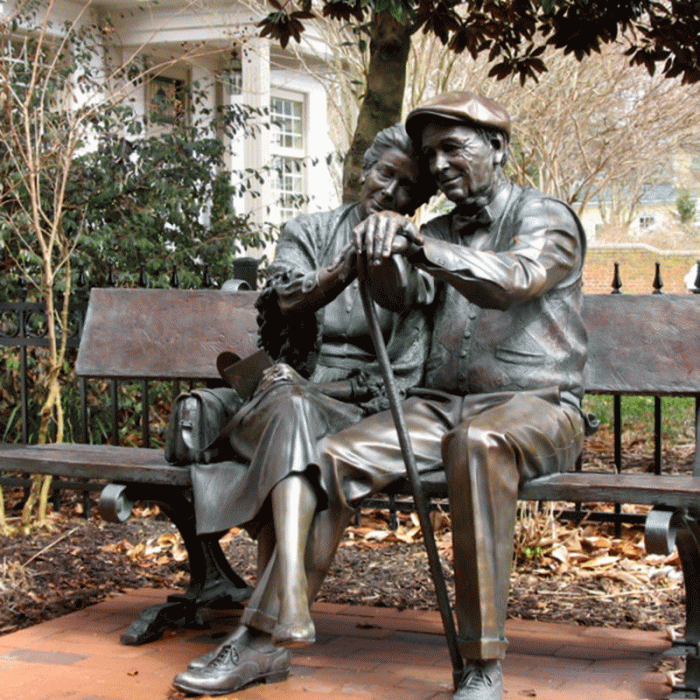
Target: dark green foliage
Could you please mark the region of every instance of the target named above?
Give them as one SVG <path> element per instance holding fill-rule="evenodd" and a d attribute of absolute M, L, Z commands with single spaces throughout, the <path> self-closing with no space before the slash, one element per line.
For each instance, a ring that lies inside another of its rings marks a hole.
<path fill-rule="evenodd" d="M 142 271 L 153 285 L 169 285 L 176 266 L 180 286 L 199 286 L 206 267 L 213 278 L 223 280 L 231 276 L 233 258 L 242 251 L 269 241 L 273 228 L 253 226 L 247 213 L 233 210 L 234 196 L 256 191 L 264 177 L 258 172 L 231 172 L 228 167 L 233 139 L 259 137 L 265 113 L 245 105 L 232 105 L 215 112 L 206 106 L 204 86 L 178 87 L 176 116 L 156 109 L 144 116 L 136 113 L 131 104 L 129 82 L 141 91 L 156 67 L 148 55 L 142 55 L 120 68 L 108 64 L 106 20 L 85 26 L 66 24 L 42 32 L 37 12 L 43 0 L 32 0 L 19 11 L 17 22 L 35 31 L 14 37 L 9 31 L 0 32 L 0 281 L 0 298 L 17 298 L 20 274 L 27 278 L 31 298 L 40 287 L 43 260 L 40 239 L 57 241 L 49 253 L 52 271 L 58 271 L 69 254 L 73 265 L 91 270 L 90 285 L 104 284 L 112 264 L 122 284 L 136 284 Z"/>
<path fill-rule="evenodd" d="M 655 0 L 504 0 L 379 0 L 375 3 L 345 0 L 307 0 L 303 4 L 304 16 L 291 10 L 291 6 L 274 3 L 277 10 L 261 21 L 262 33 L 277 39 L 284 47 L 292 37 L 299 41 L 306 15 L 314 11 L 342 22 L 352 21 L 363 26 L 372 19 L 373 13 L 385 12 L 414 31 L 433 33 L 458 54 L 467 50 L 474 59 L 485 52 L 494 64 L 490 75 L 500 79 L 516 74 L 522 82 L 536 77 L 547 68 L 541 57 L 541 37 L 550 46 L 580 60 L 594 52 L 599 52 L 601 45 L 617 41 L 624 32 L 629 45 L 628 55 L 632 64 L 644 65 L 652 75 L 658 68 L 668 77 L 680 76 L 686 84 L 700 81 L 700 46 L 697 41 L 700 30 L 700 5 L 695 2 L 660 3 Z"/>
<path fill-rule="evenodd" d="M 242 129 L 250 139 L 257 136 L 247 125 L 259 112 L 243 105 L 235 105 L 214 115 L 195 118 L 195 107 L 202 94 L 192 94 L 188 102 L 192 105 L 189 123 L 175 123 L 157 135 L 142 135 L 142 121 L 127 107 L 120 107 L 111 114 L 101 115 L 94 128 L 101 134 L 99 149 L 76 160 L 73 198 L 83 201 L 83 233 L 75 258 L 85 267 L 98 270 L 102 279 L 91 280 L 91 284 L 100 284 L 107 274 L 111 263 L 115 263 L 121 284 L 136 284 L 142 270 L 154 286 L 169 286 L 175 265 L 179 284 L 184 287 L 200 286 L 203 269 L 207 266 L 212 277 L 222 281 L 231 276 L 233 260 L 246 247 L 259 246 L 271 238 L 271 228 L 266 232 L 252 226 L 247 215 L 233 211 L 233 197 L 256 187 L 256 174 L 231 173 L 225 168 L 226 152 L 225 142 Z M 76 227 L 82 224 L 77 220 L 71 223 Z"/>
<path fill-rule="evenodd" d="M 0 443 L 14 443 L 22 441 L 22 417 L 19 401 L 21 379 L 19 350 L 0 346 Z M 119 445 L 142 446 L 142 434 L 143 408 L 142 402 L 143 382 L 119 382 L 117 386 L 117 424 Z M 87 441 L 92 444 L 112 443 L 112 413 L 110 381 L 94 379 L 86 381 L 87 421 Z M 74 372 L 75 351 L 68 352 L 61 383 L 61 401 L 64 412 L 64 438 L 66 442 L 83 442 L 83 428 L 80 399 L 80 386 Z M 45 350 L 34 348 L 27 353 L 28 376 L 27 437 L 28 443 L 36 443 L 39 431 L 39 397 L 44 393 L 47 359 Z M 151 447 L 162 447 L 175 388 L 173 382 L 150 382 L 147 386 L 148 394 Z"/>
<path fill-rule="evenodd" d="M 688 223 L 694 221 L 696 214 L 696 202 L 685 189 L 684 191 L 680 192 L 677 199 L 676 205 L 679 216 L 682 223 Z"/>

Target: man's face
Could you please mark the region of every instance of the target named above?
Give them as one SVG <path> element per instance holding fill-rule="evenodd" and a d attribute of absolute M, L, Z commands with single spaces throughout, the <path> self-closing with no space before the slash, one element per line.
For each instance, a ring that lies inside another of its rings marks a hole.
<path fill-rule="evenodd" d="M 495 146 L 486 142 L 479 133 L 466 124 L 432 124 L 425 127 L 422 133 L 422 150 L 427 159 L 431 173 L 435 179 L 438 187 L 448 198 L 459 206 L 484 206 L 492 199 L 498 180 L 496 173 L 496 165 L 502 161 L 504 144 Z"/>
<path fill-rule="evenodd" d="M 369 171 L 360 191 L 360 200 L 364 208 L 365 215 L 386 210 L 391 210 L 404 214 L 412 214 L 415 209 L 419 171 L 416 162 L 398 149 L 390 148 L 383 153 L 380 159 Z"/>

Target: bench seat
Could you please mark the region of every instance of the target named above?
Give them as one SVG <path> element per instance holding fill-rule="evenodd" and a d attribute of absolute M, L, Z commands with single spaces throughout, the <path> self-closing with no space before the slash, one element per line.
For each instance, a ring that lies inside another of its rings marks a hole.
<path fill-rule="evenodd" d="M 46 474 L 127 484 L 146 484 L 186 488 L 191 486 L 189 468 L 169 464 L 165 459 L 162 449 L 64 443 L 47 445 L 0 445 L 0 462 L 4 470 L 28 473 Z M 689 475 L 651 475 L 644 473 L 625 473 L 573 471 L 543 477 L 529 481 L 520 488 L 520 499 L 572 502 L 599 502 L 682 508 L 695 513 L 700 512 L 700 477 Z M 423 477 L 422 482 L 427 493 L 436 498 L 447 498 L 447 488 L 443 474 L 438 472 Z M 403 481 L 394 492 L 410 495 L 410 487 Z"/>
<path fill-rule="evenodd" d="M 572 471 L 545 476 L 529 481 L 520 488 L 519 498 L 523 500 L 599 503 L 635 504 L 655 507 L 687 509 L 694 513 L 700 513 L 700 477 L 689 475 L 657 475 L 652 478 L 646 473 L 623 473 L 588 471 Z M 427 494 L 435 498 L 447 498 L 447 485 L 441 472 L 422 477 L 422 483 Z M 403 480 L 392 492 L 411 496 L 410 484 Z"/>
<path fill-rule="evenodd" d="M 0 460 L 3 470 L 30 473 L 122 483 L 142 483 L 156 485 L 187 487 L 191 485 L 189 469 L 170 465 L 165 459 L 163 449 L 101 445 L 91 445 L 65 443 L 44 445 L 0 445 Z"/>

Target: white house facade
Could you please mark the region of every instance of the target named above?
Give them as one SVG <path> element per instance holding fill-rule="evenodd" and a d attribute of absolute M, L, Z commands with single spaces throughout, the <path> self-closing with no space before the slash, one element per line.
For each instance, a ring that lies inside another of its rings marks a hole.
<path fill-rule="evenodd" d="M 131 0 L 103 0 L 100 11 L 109 13 L 126 61 L 133 52 L 145 46 L 164 61 L 181 56 L 140 92 L 144 110 L 156 84 L 167 85 L 167 81 L 207 86 L 211 109 L 230 101 L 270 110 L 270 129 L 264 128 L 256 138 L 242 139 L 233 149 L 232 170 L 269 169 L 270 177 L 256 187 L 256 196 L 246 195 L 235 205 L 251 215 L 255 223 L 271 222 L 277 225 L 301 212 L 326 209 L 337 204 L 337 194 L 326 162 L 334 147 L 329 135 L 325 89 L 308 68 L 320 63 L 317 52 L 308 53 L 303 68 L 292 52 L 286 52 L 268 40 L 259 38 L 256 24 L 270 9 L 258 0 L 254 6 L 218 0 L 210 5 L 171 0 L 156 4 L 136 3 Z"/>
<path fill-rule="evenodd" d="M 263 0 L 252 0 L 250 5 L 228 0 L 189 2 L 185 0 L 96 0 L 55 0 L 49 7 L 53 23 L 58 28 L 64 20 L 98 21 L 109 33 L 112 63 L 127 65 L 137 54 L 148 53 L 159 68 L 146 80 L 138 83 L 130 96 L 131 104 L 147 118 L 149 107 L 154 101 L 172 101 L 174 111 L 183 87 L 197 85 L 205 90 L 208 109 L 240 102 L 269 112 L 268 122 L 255 138 L 241 138 L 232 146 L 231 171 L 255 170 L 267 173 L 262 183 L 256 183 L 254 195 L 248 192 L 234 203 L 237 211 L 249 213 L 254 225 L 279 224 L 300 213 L 327 209 L 338 204 L 338 196 L 328 162 L 334 148 L 329 133 L 325 87 L 313 74 L 323 69 L 322 44 L 311 50 L 308 42 L 292 51 L 286 51 L 270 40 L 260 38 L 256 25 L 270 10 Z M 0 19 L 11 7 L 0 0 Z"/>

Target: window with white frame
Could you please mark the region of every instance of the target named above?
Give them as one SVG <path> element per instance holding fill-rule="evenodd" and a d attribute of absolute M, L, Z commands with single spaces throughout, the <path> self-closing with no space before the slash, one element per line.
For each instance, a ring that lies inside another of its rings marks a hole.
<path fill-rule="evenodd" d="M 186 85 L 185 80 L 161 76 L 157 76 L 150 79 L 146 84 L 147 92 L 147 116 L 150 133 L 166 131 L 177 125 L 181 126 L 185 124 L 187 105 Z"/>
<path fill-rule="evenodd" d="M 652 228 L 655 224 L 655 217 L 651 215 L 643 215 L 639 217 L 639 230 L 647 230 Z"/>
<path fill-rule="evenodd" d="M 304 212 L 306 200 L 306 180 L 304 166 L 305 147 L 304 118 L 304 103 L 300 96 L 285 95 L 283 96 L 272 96 L 270 106 L 271 140 L 271 150 L 273 158 L 273 178 L 272 183 L 273 207 L 281 224 Z"/>

